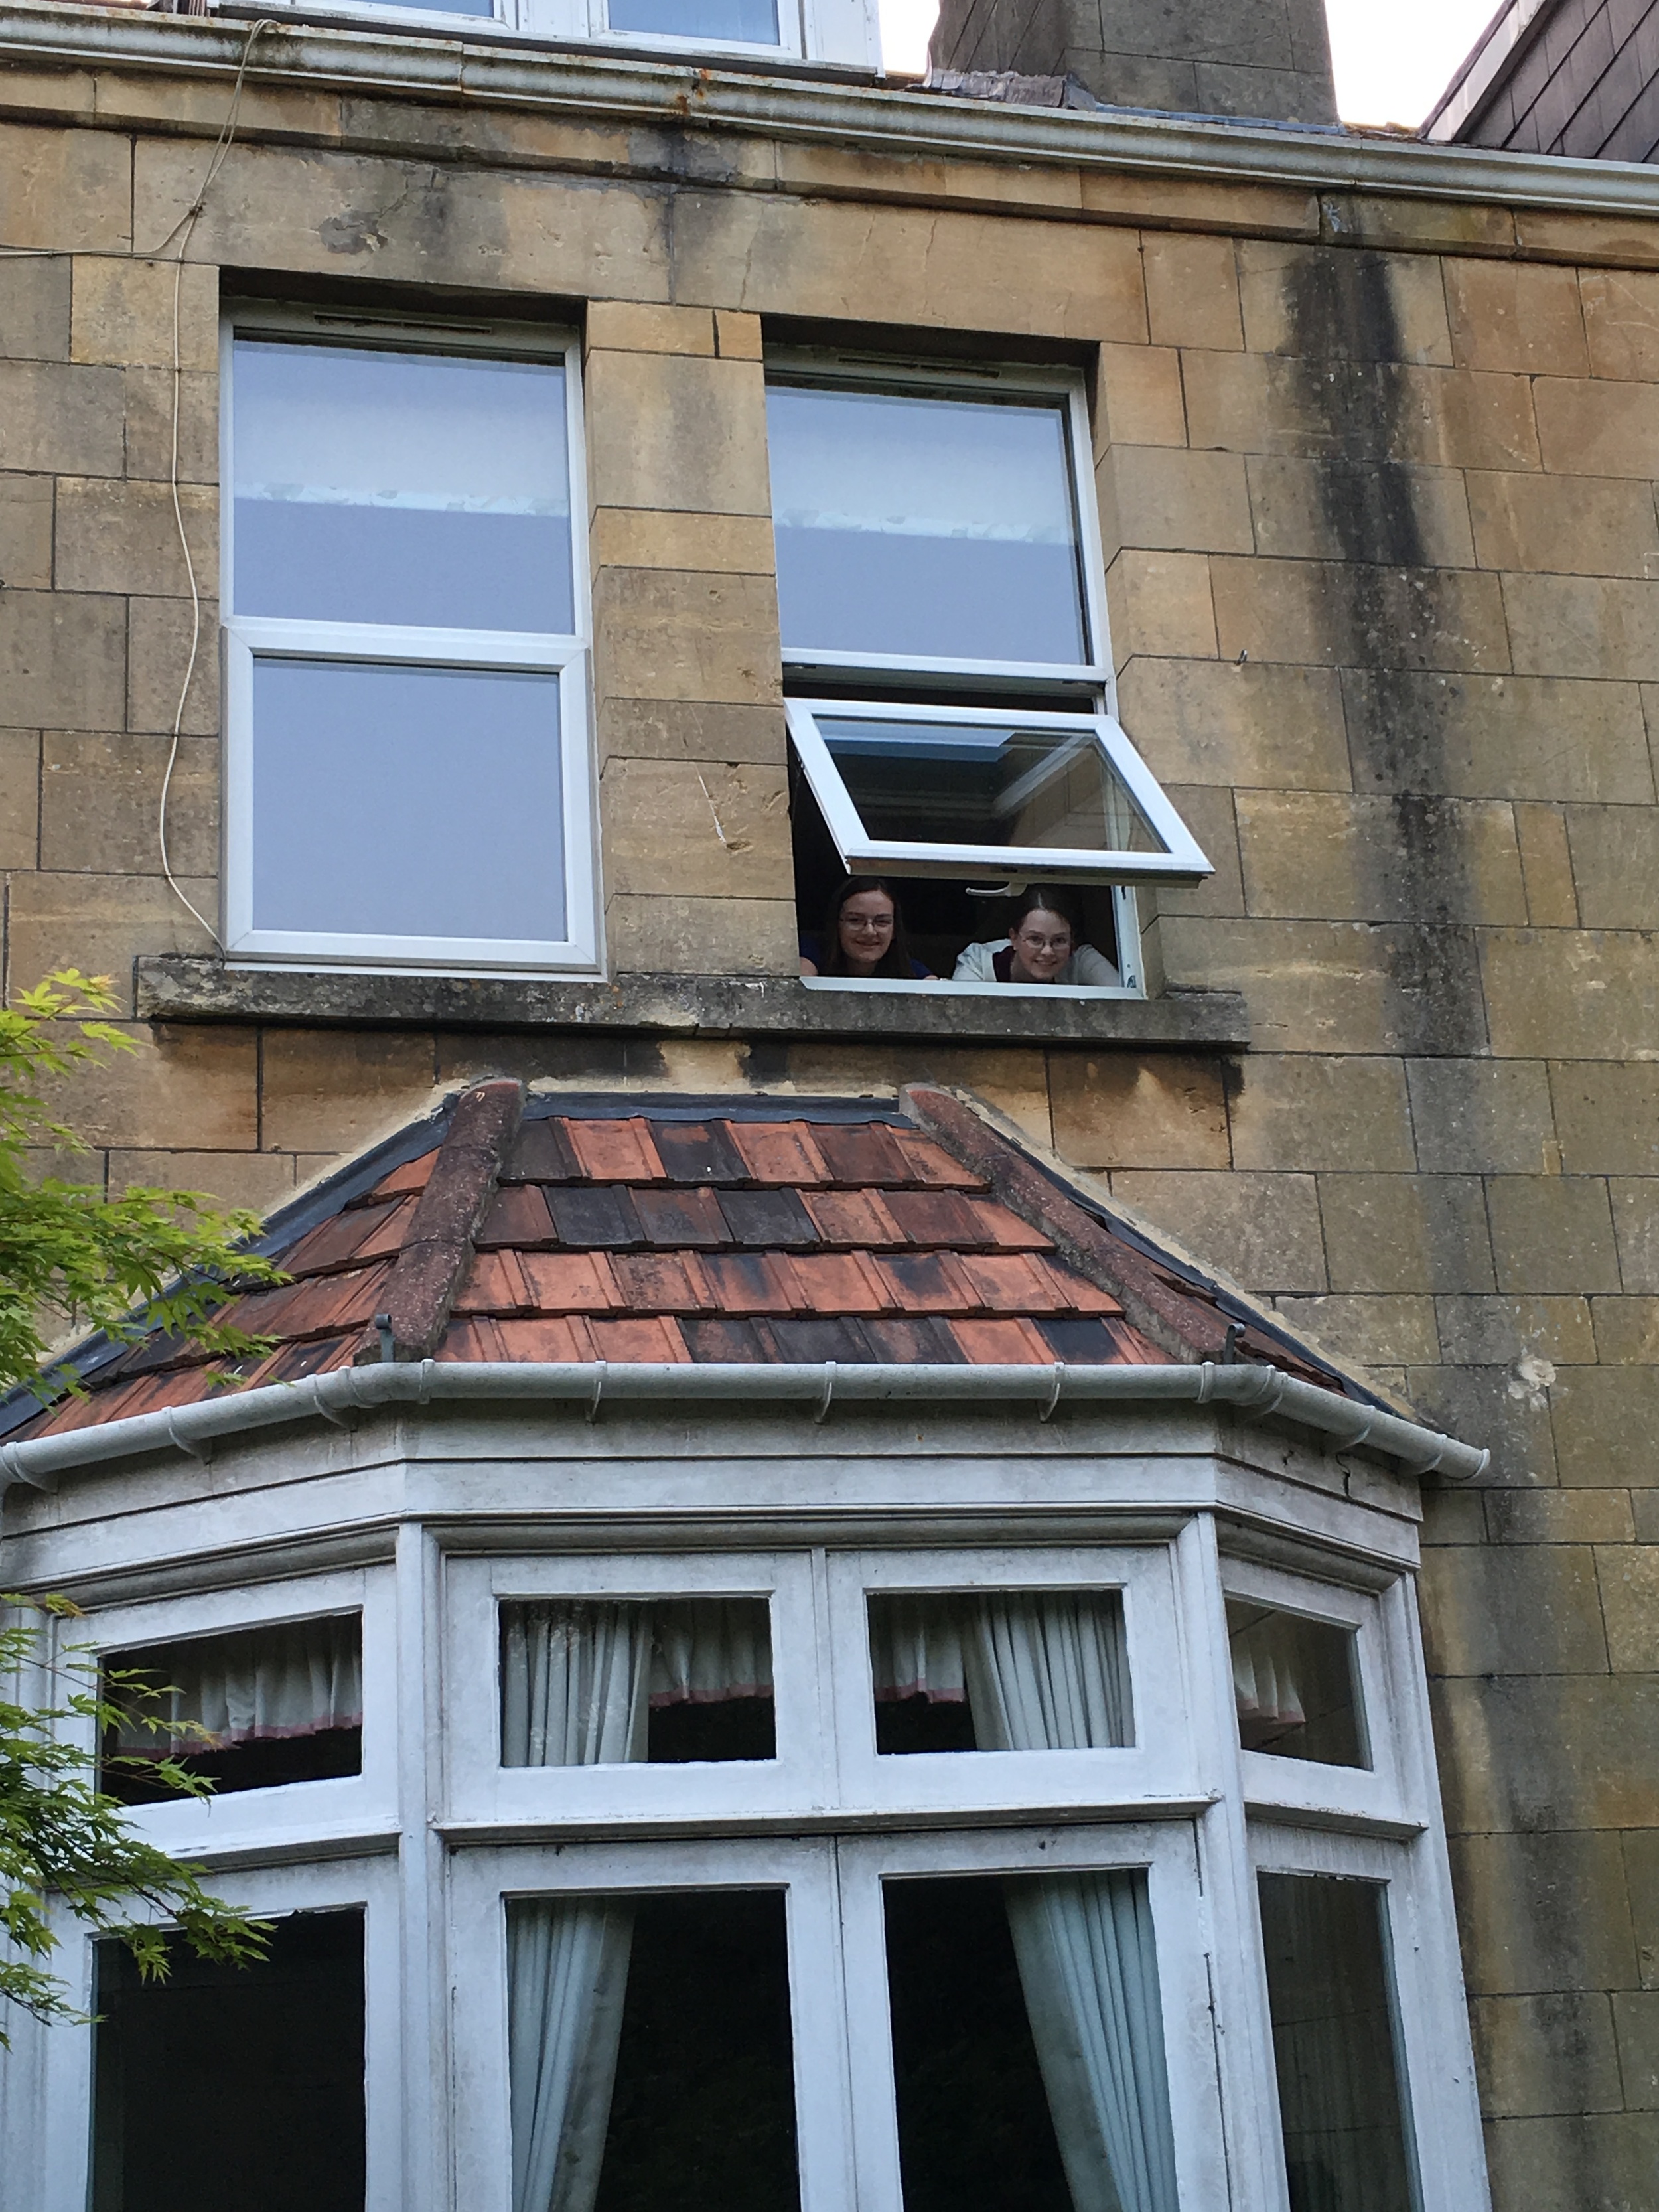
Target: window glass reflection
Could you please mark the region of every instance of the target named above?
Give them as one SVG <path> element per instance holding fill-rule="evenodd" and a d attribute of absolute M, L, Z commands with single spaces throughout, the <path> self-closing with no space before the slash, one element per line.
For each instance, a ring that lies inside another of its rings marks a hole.
<path fill-rule="evenodd" d="M 605 1601 L 580 1599 L 507 1604 L 501 1607 L 502 1765 L 512 1766 L 770 1759 L 776 1755 L 769 1606 L 762 1598 Z"/>
<path fill-rule="evenodd" d="M 785 1900 L 779 1892 L 679 1893 L 655 1896 L 522 1899 L 508 1905 L 507 1935 L 513 2212 L 795 2212 L 799 2203 Z"/>
<path fill-rule="evenodd" d="M 872 1596 L 867 1600 L 878 1753 L 1064 1749 L 1122 1747 L 1133 1741 L 1133 1704 L 1121 1598 L 1115 1590 Z"/>
<path fill-rule="evenodd" d="M 254 655 L 252 921 L 256 929 L 368 935 L 558 942 L 566 935 L 558 677 L 550 673 L 349 663 Z"/>
<path fill-rule="evenodd" d="M 246 615 L 455 629 L 570 633 L 574 612 L 563 365 L 240 338 L 235 343 L 234 372 L 234 611 Z"/>
<path fill-rule="evenodd" d="M 775 0 L 609 0 L 608 18 L 610 28 L 650 35 L 678 37 L 722 43 L 747 43 L 776 46 L 780 40 Z"/>
<path fill-rule="evenodd" d="M 1259 1878 L 1259 1893 L 1291 2212 L 1418 2212 L 1409 2123 L 1403 2102 L 1398 2027 L 1388 1961 L 1385 1899 L 1381 1885 L 1326 1876 L 1265 1874 Z"/>
<path fill-rule="evenodd" d="M 1087 659 L 1079 550 L 1063 404 L 984 402 L 948 396 L 775 384 L 769 391 L 769 419 L 781 618 L 785 650 L 1079 665 Z"/>
<path fill-rule="evenodd" d="M 1242 1747 L 1332 1765 L 1369 1767 L 1356 1661 L 1356 1638 L 1350 1629 L 1242 1601 L 1229 1600 L 1226 1609 Z"/>
<path fill-rule="evenodd" d="M 904 2212 L 1176 2212 L 1177 2201 L 1157 1961 L 1145 1874 L 1140 1872 L 894 1881 L 884 1883 L 885 1927 Z"/>

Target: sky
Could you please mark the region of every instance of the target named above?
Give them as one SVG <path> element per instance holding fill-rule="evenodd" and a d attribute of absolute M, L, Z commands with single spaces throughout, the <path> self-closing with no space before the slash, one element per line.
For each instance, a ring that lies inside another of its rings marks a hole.
<path fill-rule="evenodd" d="M 1344 119 L 1356 123 L 1419 125 L 1494 12 L 1498 0 L 1327 0 L 1340 112 Z M 937 12 L 936 0 L 880 0 L 884 58 L 890 70 L 921 71 L 926 66 L 926 43 Z"/>

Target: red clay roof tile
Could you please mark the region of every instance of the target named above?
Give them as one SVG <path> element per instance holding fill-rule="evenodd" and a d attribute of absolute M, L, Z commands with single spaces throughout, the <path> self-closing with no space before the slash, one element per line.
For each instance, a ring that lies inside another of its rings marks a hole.
<path fill-rule="evenodd" d="M 1031 1322 L 1024 1319 L 956 1320 L 947 1324 L 967 1360 L 975 1364 L 1053 1364 L 1054 1355 Z"/>
<path fill-rule="evenodd" d="M 942 1190 L 895 1190 L 885 1194 L 885 1204 L 891 1216 L 912 1246 L 945 1248 L 977 1245 L 984 1240 L 982 1228 L 969 1202 L 956 1192 Z"/>
<path fill-rule="evenodd" d="M 689 1360 L 688 1350 L 676 1322 L 658 1318 L 629 1318 L 622 1320 L 596 1321 L 587 1325 L 595 1349 L 591 1356 L 617 1362 L 680 1363 Z"/>
<path fill-rule="evenodd" d="M 896 1302 L 870 1259 L 860 1252 L 798 1254 L 780 1257 L 777 1266 L 796 1285 L 795 1306 L 801 1310 L 823 1315 L 861 1315 L 890 1310 Z"/>
<path fill-rule="evenodd" d="M 474 1243 L 478 1249 L 496 1246 L 532 1247 L 555 1243 L 557 1236 L 544 1190 L 533 1183 L 516 1183 L 500 1188 L 489 1205 Z"/>
<path fill-rule="evenodd" d="M 376 1184 L 366 1200 L 356 1202 L 366 1203 L 404 1194 L 419 1194 L 429 1179 L 437 1158 L 438 1146 L 434 1144 L 432 1149 L 392 1170 Z"/>
<path fill-rule="evenodd" d="M 652 1253 L 617 1255 L 611 1262 L 619 1293 L 618 1304 L 623 1311 L 636 1314 L 698 1313 L 714 1308 L 718 1303 L 710 1290 L 696 1253 Z"/>
<path fill-rule="evenodd" d="M 710 1291 L 710 1304 L 717 1310 L 735 1314 L 786 1314 L 796 1309 L 797 1294 L 793 1279 L 784 1273 L 784 1260 L 766 1254 L 723 1253 L 703 1255 L 701 1266 Z"/>
<path fill-rule="evenodd" d="M 875 1188 L 849 1191 L 815 1191 L 805 1194 L 799 1201 L 825 1244 L 848 1247 L 903 1247 L 908 1241 L 889 1207 L 885 1194 Z"/>
<path fill-rule="evenodd" d="M 732 1142 L 742 1158 L 750 1179 L 758 1183 L 805 1188 L 834 1181 L 822 1158 L 811 1127 L 804 1122 L 732 1122 L 726 1125 Z"/>
<path fill-rule="evenodd" d="M 952 1156 L 932 1139 L 909 1129 L 896 1128 L 890 1133 L 908 1164 L 908 1180 L 932 1188 L 982 1190 L 986 1188 L 984 1178 Z"/>
<path fill-rule="evenodd" d="M 563 1122 L 564 1132 L 585 1176 L 599 1182 L 653 1182 L 666 1179 L 647 1124 L 642 1120 L 585 1120 L 571 1118 Z"/>
<path fill-rule="evenodd" d="M 889 1129 L 878 1121 L 862 1124 L 826 1124 L 814 1130 L 817 1148 L 836 1182 L 840 1184 L 888 1186 L 907 1182 L 911 1174 L 910 1164 Z"/>
<path fill-rule="evenodd" d="M 977 1292 L 948 1252 L 882 1256 L 871 1261 L 880 1279 L 890 1293 L 890 1304 L 902 1311 L 974 1312 L 981 1304 Z"/>
<path fill-rule="evenodd" d="M 603 1253 L 532 1253 L 522 1255 L 520 1263 L 532 1289 L 533 1304 L 544 1314 L 606 1312 L 617 1310 L 623 1302 L 610 1259 Z"/>
<path fill-rule="evenodd" d="M 979 1227 L 979 1242 L 1002 1249 L 1034 1251 L 1050 1249 L 1050 1241 L 1043 1231 L 1025 1222 L 999 1201 L 989 1198 L 970 1197 L 966 1201 Z"/>
<path fill-rule="evenodd" d="M 517 1254 L 508 1249 L 479 1251 L 464 1273 L 453 1299 L 452 1310 L 457 1314 L 477 1313 L 500 1314 L 532 1310 L 537 1302 Z"/>

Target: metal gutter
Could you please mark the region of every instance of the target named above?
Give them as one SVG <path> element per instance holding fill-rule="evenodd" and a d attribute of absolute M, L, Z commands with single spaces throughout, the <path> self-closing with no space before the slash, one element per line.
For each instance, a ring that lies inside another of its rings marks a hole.
<path fill-rule="evenodd" d="M 0 1487 L 13 1482 L 50 1491 L 63 1470 L 169 1449 L 206 1459 L 216 1443 L 261 1428 L 317 1418 L 349 1429 L 358 1417 L 395 1407 L 449 1403 L 559 1401 L 580 1406 L 591 1419 L 609 1405 L 692 1401 L 806 1406 L 821 1421 L 836 1406 L 1000 1403 L 1033 1405 L 1045 1421 L 1061 1408 L 1105 1403 L 1180 1401 L 1226 1406 L 1254 1423 L 1280 1419 L 1313 1429 L 1340 1450 L 1364 1447 L 1390 1457 L 1412 1472 L 1467 1481 L 1484 1472 L 1491 1455 L 1376 1407 L 1360 1405 L 1266 1365 L 1002 1366 L 720 1364 L 573 1364 L 426 1361 L 369 1364 L 0 1447 Z"/>
<path fill-rule="evenodd" d="M 330 29 L 284 21 L 260 32 L 247 72 L 249 82 L 361 96 L 379 93 L 655 125 L 676 132 L 693 125 L 858 148 L 893 159 L 964 157 L 1236 183 L 1268 183 L 1313 191 L 1369 192 L 1602 213 L 1659 216 L 1659 171 L 1643 164 L 1583 161 L 1315 130 L 1135 113 L 1035 109 L 887 88 L 781 78 L 682 63 L 496 44 L 485 36 L 453 39 L 372 28 Z M 4 104 L 3 64 L 137 70 L 155 75 L 232 79 L 243 58 L 251 27 L 227 21 L 72 7 L 62 0 L 12 0 L 0 8 L 0 105 Z M 96 110 L 70 119 L 96 124 Z"/>

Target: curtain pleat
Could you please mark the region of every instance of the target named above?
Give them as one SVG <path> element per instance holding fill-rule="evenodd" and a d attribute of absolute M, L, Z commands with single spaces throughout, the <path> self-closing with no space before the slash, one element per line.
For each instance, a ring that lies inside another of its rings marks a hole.
<path fill-rule="evenodd" d="M 1233 1634 L 1231 1639 L 1235 1689 L 1240 1718 L 1270 1722 L 1286 1728 L 1304 1726 L 1306 1717 L 1302 1691 L 1297 1681 L 1284 1618 L 1270 1615 Z"/>
<path fill-rule="evenodd" d="M 510 1607 L 503 1609 L 502 1689 L 502 1764 L 509 1766 L 584 1765 L 637 1760 L 645 1756 L 647 1706 L 645 1694 L 651 1646 L 650 1610 L 639 1603 L 598 1603 L 584 1601 Z"/>
<path fill-rule="evenodd" d="M 949 1598 L 904 1595 L 873 1598 L 867 1607 L 874 1692 L 879 1701 L 922 1696 L 933 1702 L 961 1703 L 966 1696 L 962 1637 L 957 1605 Z"/>
<path fill-rule="evenodd" d="M 713 1702 L 773 1694 L 769 1607 L 762 1601 L 702 1599 L 660 1602 L 649 1607 L 653 1646 L 650 1667 L 649 1700 L 653 1705 Z"/>
<path fill-rule="evenodd" d="M 108 1663 L 115 1669 L 131 1668 L 170 1687 L 160 1700 L 131 1701 L 130 1718 L 115 1733 L 115 1747 L 124 1753 L 160 1755 L 165 1751 L 199 1752 L 205 1747 L 197 1737 L 175 1734 L 171 1741 L 157 1729 L 143 1725 L 146 1717 L 177 1730 L 183 1723 L 205 1729 L 222 1748 L 251 1741 L 300 1738 L 327 1729 L 362 1727 L 361 1634 L 359 1616 L 346 1615 L 296 1622 L 114 1656 Z M 115 1703 L 123 1703 L 119 1684 L 112 1686 Z"/>
<path fill-rule="evenodd" d="M 963 1654 L 969 1698 L 981 1749 L 1064 1749 L 1119 1747 L 1133 1741 L 1133 1708 L 1121 1607 L 1115 1595 L 1059 1591 L 990 1595 L 972 1601 L 964 1619 Z"/>
<path fill-rule="evenodd" d="M 632 1906 L 580 1899 L 517 1901 L 508 1917 L 509 2075 L 513 2168 L 513 2212 L 590 2212 L 599 2188 L 619 2045 L 633 1927 Z"/>

